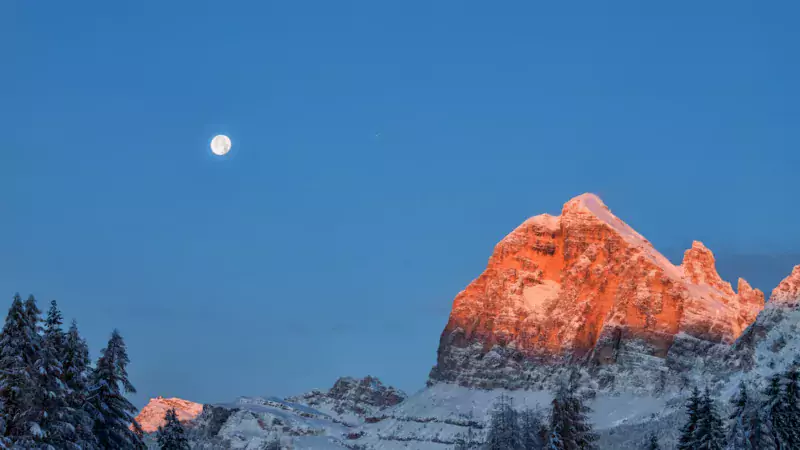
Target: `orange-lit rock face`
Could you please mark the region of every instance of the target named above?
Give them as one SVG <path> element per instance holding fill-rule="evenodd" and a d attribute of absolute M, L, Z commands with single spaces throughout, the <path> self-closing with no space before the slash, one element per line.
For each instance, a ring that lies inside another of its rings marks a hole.
<path fill-rule="evenodd" d="M 560 216 L 541 215 L 527 220 L 496 246 L 485 271 L 455 298 L 449 321 L 443 333 L 439 351 L 439 364 L 454 370 L 454 362 L 447 359 L 451 348 L 473 347 L 478 342 L 486 353 L 496 345 L 513 348 L 515 353 L 534 360 L 559 360 L 563 358 L 587 357 L 601 364 L 613 363 L 622 340 L 641 342 L 649 356 L 665 357 L 676 335 L 681 332 L 711 342 L 732 342 L 754 319 L 763 306 L 763 294 L 741 279 L 738 296 L 717 274 L 712 253 L 697 241 L 687 250 L 682 266 L 675 266 L 653 248 L 649 242 L 619 219 L 593 194 L 584 194 L 566 203 Z M 450 378 L 435 367 L 431 378 Z"/>
<path fill-rule="evenodd" d="M 185 422 L 195 418 L 203 411 L 203 405 L 201 404 L 177 398 L 168 398 L 158 397 L 152 399 L 140 412 L 135 419 L 146 433 L 151 433 L 157 431 L 158 427 L 164 424 L 164 417 L 167 411 L 174 408 L 180 422 Z"/>
<path fill-rule="evenodd" d="M 772 292 L 770 299 L 770 303 L 781 304 L 795 304 L 800 303 L 800 265 L 796 265 L 793 269 L 792 273 L 781 282 Z"/>

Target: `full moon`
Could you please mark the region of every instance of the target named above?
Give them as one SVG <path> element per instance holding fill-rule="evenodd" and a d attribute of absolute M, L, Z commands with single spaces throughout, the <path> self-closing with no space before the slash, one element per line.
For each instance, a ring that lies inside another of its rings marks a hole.
<path fill-rule="evenodd" d="M 231 147 L 231 141 L 227 136 L 223 135 L 216 135 L 212 140 L 210 146 L 212 151 L 215 155 L 222 156 L 226 154 L 230 151 Z"/>

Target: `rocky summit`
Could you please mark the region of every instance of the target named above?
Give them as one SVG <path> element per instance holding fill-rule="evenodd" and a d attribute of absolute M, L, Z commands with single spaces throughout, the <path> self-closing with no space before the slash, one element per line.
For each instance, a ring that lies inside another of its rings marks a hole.
<path fill-rule="evenodd" d="M 437 364 L 430 374 L 431 381 L 455 382 L 463 386 L 521 388 L 541 381 L 556 368 L 573 362 L 598 369 L 611 364 L 626 368 L 645 365 L 660 373 L 681 359 L 694 356 L 693 351 L 707 352 L 710 346 L 733 343 L 753 321 L 764 305 L 764 294 L 740 278 L 736 291 L 717 274 L 713 253 L 698 241 L 686 251 L 681 265 L 675 266 L 638 233 L 613 214 L 596 195 L 584 194 L 566 202 L 560 216 L 540 215 L 528 219 L 497 244 L 483 273 L 455 297 L 449 320 L 440 339 Z"/>

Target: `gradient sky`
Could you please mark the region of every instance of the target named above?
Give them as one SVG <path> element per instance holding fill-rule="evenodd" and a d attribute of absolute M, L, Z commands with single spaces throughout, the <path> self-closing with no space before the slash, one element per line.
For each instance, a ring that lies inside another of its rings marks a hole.
<path fill-rule="evenodd" d="M 225 401 L 240 395 L 288 395 L 330 386 L 338 375 L 374 375 L 411 392 L 423 386 L 454 295 L 481 272 L 494 244 L 528 216 L 557 211 L 571 197 L 587 191 L 598 193 L 612 210 L 674 259 L 697 238 L 716 251 L 729 279 L 739 271 L 767 290 L 800 262 L 799 154 L 800 72 L 798 2 L 480 2 L 474 1 L 50 2 L 0 1 L 0 297 L 33 293 L 43 302 L 58 299 L 68 317 L 76 317 L 96 356 L 112 328 L 118 327 L 128 341 L 137 405 L 158 394 L 204 402 Z M 227 159 L 211 156 L 207 143 L 216 133 L 230 134 L 235 149 Z"/>

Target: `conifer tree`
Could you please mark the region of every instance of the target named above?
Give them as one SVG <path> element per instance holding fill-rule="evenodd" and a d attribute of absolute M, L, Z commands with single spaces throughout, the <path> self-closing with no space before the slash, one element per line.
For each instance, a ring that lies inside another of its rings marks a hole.
<path fill-rule="evenodd" d="M 783 397 L 783 391 L 781 383 L 781 375 L 776 373 L 770 379 L 763 393 L 764 399 L 762 410 L 765 416 L 766 423 L 771 440 L 777 448 L 783 450 L 787 446 L 782 437 L 787 433 L 783 430 L 792 425 L 784 423 L 786 418 Z"/>
<path fill-rule="evenodd" d="M 698 411 L 699 418 L 695 434 L 696 444 L 696 448 L 700 450 L 723 450 L 725 443 L 725 437 L 723 425 L 716 408 L 715 402 L 711 396 L 708 388 L 706 388 L 700 403 L 700 407 Z"/>
<path fill-rule="evenodd" d="M 547 448 L 551 450 L 564 450 L 569 449 L 569 442 L 572 437 L 571 430 L 571 425 L 567 408 L 566 395 L 567 397 L 566 389 L 562 386 L 554 397 L 551 406 L 549 432 Z"/>
<path fill-rule="evenodd" d="M 696 433 L 699 420 L 699 412 L 701 404 L 701 399 L 700 392 L 696 386 L 686 404 L 687 421 L 681 430 L 681 434 L 679 438 L 677 446 L 678 450 L 694 450 L 698 448 L 697 445 Z"/>
<path fill-rule="evenodd" d="M 547 448 L 572 450 L 573 449 L 588 450 L 596 448 L 594 444 L 598 437 L 593 431 L 587 415 L 592 411 L 580 400 L 576 393 L 576 385 L 571 383 L 560 387 L 553 399 L 549 428 L 550 434 Z"/>
<path fill-rule="evenodd" d="M 57 305 L 56 301 L 52 299 L 45 322 L 44 331 L 44 340 L 48 343 L 50 347 L 54 349 L 59 356 L 63 355 L 65 348 L 65 334 L 62 328 L 63 322 L 63 316 Z"/>
<path fill-rule="evenodd" d="M 742 381 L 739 385 L 739 391 L 730 399 L 731 411 L 729 419 L 726 450 L 769 450 L 775 447 L 763 418 L 758 400 L 752 397 L 747 385 Z"/>
<path fill-rule="evenodd" d="M 78 330 L 77 323 L 74 319 L 64 338 L 63 378 L 67 393 L 66 401 L 73 414 L 73 418 L 71 422 L 75 428 L 75 432 L 82 449 L 92 449 L 97 447 L 97 441 L 93 433 L 94 422 L 87 409 L 87 399 L 88 395 L 90 360 L 88 347 Z"/>
<path fill-rule="evenodd" d="M 573 432 L 575 436 L 575 444 L 577 449 L 586 450 L 597 448 L 595 443 L 599 437 L 593 431 L 588 415 L 592 411 L 576 394 L 573 389 L 570 399 L 570 413 L 572 414 Z"/>
<path fill-rule="evenodd" d="M 13 298 L 0 338 L 0 401 L 3 405 L 4 433 L 17 447 L 34 446 L 34 434 L 41 435 L 39 427 L 35 422 L 34 393 L 36 381 L 32 374 L 32 370 L 37 352 L 36 331 L 31 327 L 26 308 L 18 293 Z"/>
<path fill-rule="evenodd" d="M 655 433 L 651 433 L 649 437 L 647 447 L 646 445 L 646 450 L 660 450 L 660 448 L 657 436 Z"/>
<path fill-rule="evenodd" d="M 486 450 L 524 450 L 516 411 L 513 409 L 512 400 L 505 395 L 501 395 L 496 402 L 491 415 L 490 426 L 486 443 Z"/>
<path fill-rule="evenodd" d="M 137 392 L 127 376 L 127 367 L 129 360 L 123 339 L 117 330 L 114 330 L 106 348 L 102 352 L 92 376 L 87 405 L 94 421 L 94 433 L 98 440 L 100 447 L 104 449 L 127 450 L 136 450 L 144 448 L 142 440 L 128 427 L 135 421 L 134 414 L 137 410 L 123 394 Z"/>
<path fill-rule="evenodd" d="M 64 334 L 61 328 L 62 317 L 55 301 L 52 301 L 45 323 L 45 328 L 39 355 L 35 364 L 35 369 L 38 376 L 36 389 L 34 394 L 36 409 L 40 416 L 39 421 L 45 434 L 43 440 L 56 448 L 73 449 L 80 449 L 79 444 L 75 435 L 74 416 L 67 403 L 67 391 L 63 379 L 63 368 L 61 359 L 64 353 Z"/>
<path fill-rule="evenodd" d="M 519 415 L 520 427 L 522 438 L 523 450 L 539 450 L 544 448 L 546 431 L 542 422 L 541 414 L 538 410 L 526 409 Z"/>
<path fill-rule="evenodd" d="M 783 407 L 784 423 L 788 425 L 782 431 L 782 439 L 792 448 L 800 448 L 800 387 L 798 382 L 800 375 L 797 370 L 796 366 L 793 365 L 785 375 L 786 382 L 783 392 Z"/>
<path fill-rule="evenodd" d="M 157 441 L 161 450 L 189 450 L 189 443 L 183 426 L 178 419 L 175 409 L 168 409 L 164 418 L 165 422 L 164 425 L 159 427 L 157 433 Z"/>

